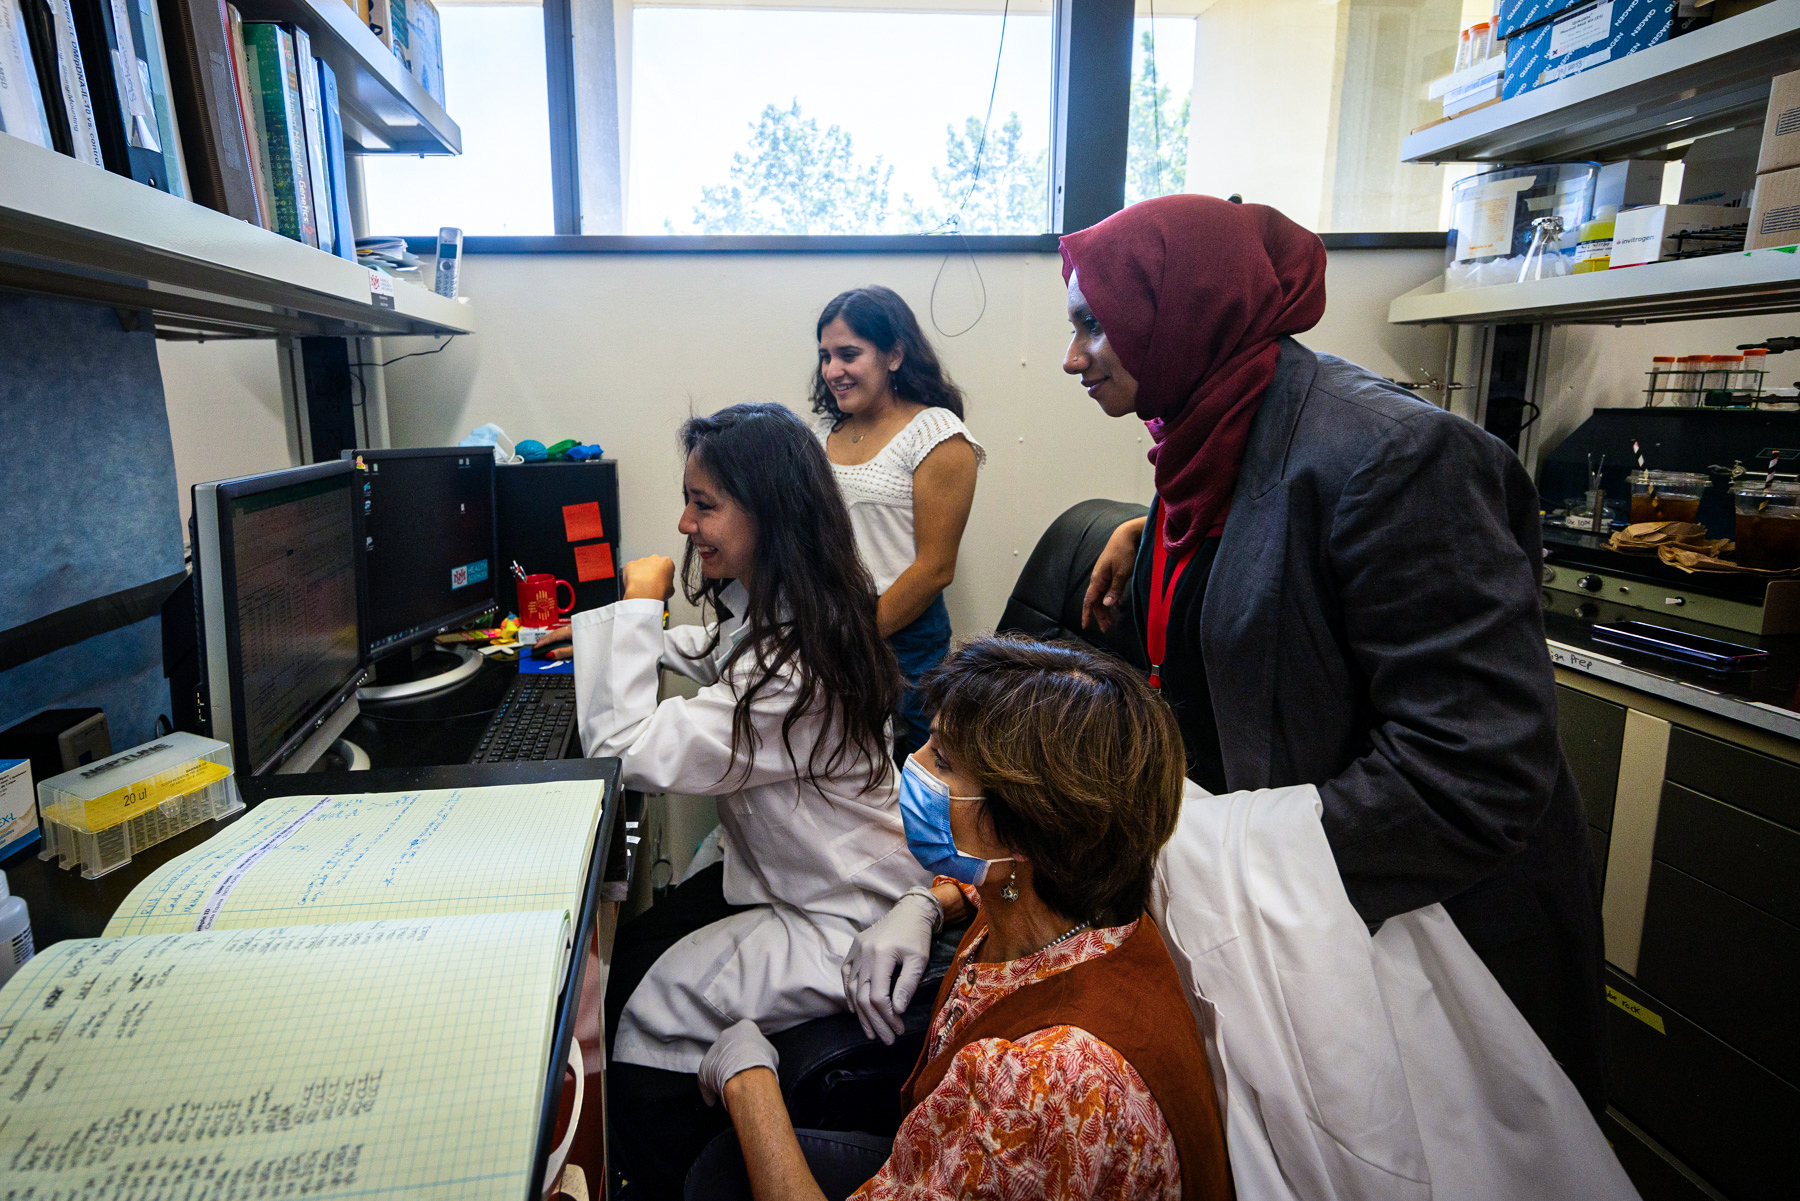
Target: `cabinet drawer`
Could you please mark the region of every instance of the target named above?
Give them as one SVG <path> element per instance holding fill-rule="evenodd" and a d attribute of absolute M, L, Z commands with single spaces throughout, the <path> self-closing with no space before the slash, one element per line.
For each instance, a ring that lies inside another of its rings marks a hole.
<path fill-rule="evenodd" d="M 1612 1099 L 1617 1109 L 1717 1190 L 1736 1201 L 1791 1201 L 1800 1170 L 1800 1142 L 1793 1133 L 1800 1125 L 1800 1092 L 1688 1021 L 1678 1010 L 1611 969 L 1606 979 L 1616 1003 L 1607 1006 Z"/>
<path fill-rule="evenodd" d="M 1664 786 L 1654 846 L 1654 858 L 1671 865 L 1747 903 L 1796 925 L 1800 925 L 1800 833 L 1734 806 L 1712 800 L 1676 783 Z"/>
<path fill-rule="evenodd" d="M 1687 1177 L 1682 1170 L 1693 1171 L 1688 1165 L 1674 1166 L 1672 1154 L 1620 1119 L 1624 1116 L 1610 1106 L 1598 1119 L 1598 1124 L 1640 1197 L 1642 1201 L 1714 1201 L 1716 1194 L 1708 1192 Z"/>
<path fill-rule="evenodd" d="M 1793 1013 L 1794 998 L 1800 994 L 1800 930 L 1666 864 L 1658 861 L 1652 867 L 1637 974 L 1638 982 L 1704 1029 L 1788 1081 L 1800 1081 L 1800 1031 Z"/>
<path fill-rule="evenodd" d="M 1625 724 L 1626 707 L 1557 684 L 1558 730 L 1565 756 L 1576 782 L 1588 822 L 1602 830 L 1609 830 L 1617 786 Z"/>
<path fill-rule="evenodd" d="M 1781 760 L 1675 725 L 1671 731 L 1666 766 L 1666 777 L 1702 794 L 1726 802 L 1792 828 L 1800 830 L 1800 765 Z"/>

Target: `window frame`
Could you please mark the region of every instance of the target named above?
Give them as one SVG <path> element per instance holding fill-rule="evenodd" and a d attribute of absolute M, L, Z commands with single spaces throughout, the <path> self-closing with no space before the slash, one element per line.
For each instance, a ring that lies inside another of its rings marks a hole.
<path fill-rule="evenodd" d="M 940 234 L 856 235 L 590 235 L 580 233 L 582 205 L 573 0 L 543 0 L 554 235 L 469 236 L 463 251 L 474 254 L 913 253 L 1055 253 L 1060 233 L 1087 227 L 1124 208 L 1131 78 L 1136 0 L 1052 0 L 1052 115 L 1049 164 L 1050 233 L 1012 236 Z M 1447 235 L 1438 231 L 1322 233 L 1326 249 L 1442 249 Z M 416 250 L 436 244 L 430 237 L 409 238 Z"/>

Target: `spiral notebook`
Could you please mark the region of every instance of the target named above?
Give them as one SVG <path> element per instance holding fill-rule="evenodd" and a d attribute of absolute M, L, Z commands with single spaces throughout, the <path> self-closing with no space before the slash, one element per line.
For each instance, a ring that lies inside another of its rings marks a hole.
<path fill-rule="evenodd" d="M 208 842 L 158 869 L 132 893 L 102 938 L 57 943 L 26 965 L 0 995 L 0 1194 L 75 1197 L 333 1197 L 522 1198 L 531 1187 L 558 998 L 603 795 L 600 781 L 267 801 Z"/>

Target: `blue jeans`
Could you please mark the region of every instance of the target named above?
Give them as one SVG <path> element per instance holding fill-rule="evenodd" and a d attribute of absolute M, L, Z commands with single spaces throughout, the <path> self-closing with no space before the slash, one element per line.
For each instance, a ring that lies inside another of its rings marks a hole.
<path fill-rule="evenodd" d="M 929 724 L 917 686 L 920 679 L 943 660 L 948 651 L 951 629 L 946 606 L 940 593 L 914 621 L 889 637 L 888 641 L 895 654 L 906 685 L 898 715 L 896 757 L 900 758 L 912 754 L 929 738 Z"/>

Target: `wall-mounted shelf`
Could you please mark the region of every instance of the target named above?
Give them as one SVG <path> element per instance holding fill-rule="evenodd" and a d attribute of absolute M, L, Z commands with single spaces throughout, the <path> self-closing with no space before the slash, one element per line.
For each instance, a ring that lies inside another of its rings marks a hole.
<path fill-rule="evenodd" d="M 1456 324 L 1524 322 L 1552 324 L 1640 324 L 1718 316 L 1767 314 L 1800 310 L 1800 256 L 1792 248 L 1710 256 L 1530 282 L 1444 292 L 1441 277 L 1391 301 L 1388 321 L 1394 324 Z"/>
<path fill-rule="evenodd" d="M 415 335 L 466 333 L 473 329 L 473 308 L 407 283 L 397 283 L 393 309 L 372 305 L 368 271 L 365 267 L 11 136 L 0 134 L 0 288 L 93 301 L 123 309 L 152 311 L 163 337 Z"/>
<path fill-rule="evenodd" d="M 328 62 L 337 78 L 344 131 L 352 152 L 372 153 L 461 154 L 461 134 L 458 126 L 343 0 L 241 0 L 238 6 L 245 21 L 281 21 L 306 29 L 314 55 Z"/>
<path fill-rule="evenodd" d="M 1402 159 L 1409 162 L 1538 162 L 1655 156 L 1673 142 L 1762 120 L 1772 76 L 1800 68 L 1800 0 L 1776 1 L 1618 60 L 1414 133 L 1402 141 Z"/>

